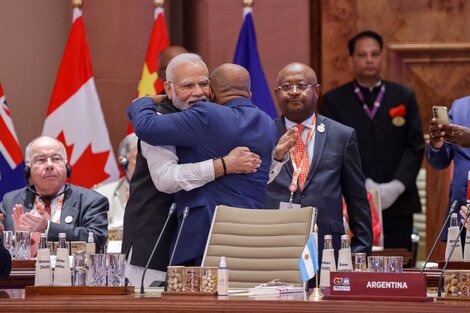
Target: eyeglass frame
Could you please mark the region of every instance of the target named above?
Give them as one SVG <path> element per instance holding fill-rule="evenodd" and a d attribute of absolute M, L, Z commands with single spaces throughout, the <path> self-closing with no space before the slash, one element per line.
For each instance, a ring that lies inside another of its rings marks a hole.
<path fill-rule="evenodd" d="M 172 84 L 178 86 L 184 92 L 189 92 L 192 90 L 198 85 L 200 89 L 210 88 L 211 84 L 210 80 L 209 79 L 205 79 L 207 80 L 200 81 L 197 83 L 191 82 L 187 85 L 183 85 L 176 83 L 173 81 L 165 81 L 169 84 Z M 201 83 L 206 83 L 207 81 L 207 86 L 201 86 Z"/>
<path fill-rule="evenodd" d="M 286 93 L 293 91 L 295 87 L 299 92 L 304 92 L 308 90 L 308 89 L 312 87 L 314 88 L 322 86 L 317 82 L 318 83 L 310 84 L 297 83 L 295 84 L 287 83 L 280 86 L 277 86 L 276 89 Z M 299 88 L 299 85 L 305 85 L 305 89 Z M 287 90 L 283 90 L 283 87 L 286 87 L 289 86 L 291 87 Z"/>

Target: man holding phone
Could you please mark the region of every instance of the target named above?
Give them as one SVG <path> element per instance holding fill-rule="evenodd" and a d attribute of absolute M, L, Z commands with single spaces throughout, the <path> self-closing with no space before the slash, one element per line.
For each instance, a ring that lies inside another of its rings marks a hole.
<path fill-rule="evenodd" d="M 455 100 L 449 112 L 449 124 L 438 124 L 436 118 L 431 119 L 429 129 L 430 139 L 430 143 L 428 144 L 426 156 L 431 166 L 436 169 L 443 169 L 448 167 L 453 159 L 454 163 L 454 167 L 449 196 L 449 204 L 458 199 L 460 205 L 466 204 L 468 183 L 468 173 L 470 170 L 470 129 L 462 125 L 470 125 L 470 96 Z M 446 240 L 447 234 L 445 233 L 440 240 Z"/>

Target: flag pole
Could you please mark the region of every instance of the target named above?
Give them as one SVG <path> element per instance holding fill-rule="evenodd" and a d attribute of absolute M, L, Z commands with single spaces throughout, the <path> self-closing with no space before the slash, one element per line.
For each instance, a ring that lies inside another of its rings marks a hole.
<path fill-rule="evenodd" d="M 315 286 L 312 295 L 313 300 L 316 301 L 320 300 L 323 296 L 323 295 L 319 286 L 319 276 L 321 264 L 320 263 L 319 270 L 316 272 L 315 277 Z M 317 248 L 318 246 L 318 228 L 316 223 L 315 222 L 314 229 L 314 233 L 316 233 L 317 243 L 316 242 Z M 318 248 L 316 249 L 317 257 L 317 261 L 318 259 Z"/>
<path fill-rule="evenodd" d="M 72 1 L 72 6 L 73 8 L 77 8 L 81 9 L 83 6 L 83 0 L 72 0 L 71 3 Z"/>
<path fill-rule="evenodd" d="M 154 6 L 157 8 L 163 8 L 164 4 L 165 1 L 163 0 L 154 0 L 153 3 L 154 1 Z"/>
<path fill-rule="evenodd" d="M 253 7 L 254 3 L 254 0 L 243 0 L 243 7 Z"/>

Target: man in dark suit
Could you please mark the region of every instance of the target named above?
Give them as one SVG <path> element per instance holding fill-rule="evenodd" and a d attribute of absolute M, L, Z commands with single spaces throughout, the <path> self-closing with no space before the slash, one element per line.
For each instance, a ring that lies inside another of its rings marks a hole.
<path fill-rule="evenodd" d="M 11 269 L 11 256 L 8 250 L 4 247 L 3 243 L 2 236 L 0 236 L 0 278 L 4 278 L 9 276 Z M 4 218 L 2 214 L 0 214 L 0 234 L 4 231 L 4 227 L 2 223 L 1 222 L 2 222 Z"/>
<path fill-rule="evenodd" d="M 128 110 L 128 114 L 137 135 L 147 143 L 155 145 L 176 145 L 180 164 L 191 163 L 226 155 L 236 146 L 247 147 L 261 158 L 262 163 L 255 173 L 226 175 L 197 189 L 178 192 L 175 196 L 178 219 L 181 224 L 184 207 L 188 206 L 191 210 L 182 233 L 173 263 L 200 265 L 213 214 L 216 205 L 223 204 L 248 208 L 264 208 L 266 188 L 272 151 L 274 147 L 274 127 L 270 117 L 253 105 L 249 99 L 251 95 L 249 73 L 242 67 L 232 64 L 227 64 L 220 67 L 211 74 L 211 82 L 219 82 L 213 86 L 217 102 L 223 105 L 207 102 L 191 103 L 189 100 L 181 103 L 174 98 L 175 90 L 182 92 L 186 89 L 206 88 L 206 81 L 188 82 L 180 81 L 178 73 L 196 67 L 207 68 L 202 61 L 186 61 L 181 63 L 177 56 L 169 63 L 167 74 L 171 67 L 175 74 L 174 78 L 167 76 L 165 87 L 174 104 L 184 109 L 190 106 L 187 110 L 176 114 L 160 115 L 155 114 L 155 106 L 151 98 L 141 98 L 135 101 Z M 225 79 L 216 79 L 221 76 Z M 225 158 L 221 158 L 223 164 Z"/>
<path fill-rule="evenodd" d="M 413 223 L 413 214 L 422 211 L 416 184 L 416 178 L 421 166 L 424 150 L 424 142 L 418 106 L 412 90 L 392 82 L 381 80 L 383 40 L 379 34 L 371 31 L 365 31 L 352 38 L 349 42 L 349 51 L 355 79 L 352 81 L 325 94 L 322 110 L 322 114 L 355 129 L 357 134 L 363 170 L 367 189 L 380 189 L 384 235 L 384 247 L 389 248 L 406 248 L 411 251 L 411 238 Z"/>
<path fill-rule="evenodd" d="M 25 151 L 26 175 L 29 180 L 30 186 L 5 194 L 0 207 L 0 211 L 5 217 L 4 224 L 6 230 L 21 230 L 33 232 L 33 240 L 37 234 L 46 232 L 49 241 L 58 241 L 58 233 L 66 233 L 67 241 L 87 241 L 89 231 L 93 233 L 95 242 L 99 248 L 103 248 L 107 239 L 107 213 L 109 206 L 107 199 L 94 191 L 65 183 L 70 173 L 70 169 L 67 164 L 66 151 L 62 143 L 51 137 L 44 136 L 33 139 L 27 146 Z"/>
<path fill-rule="evenodd" d="M 364 184 L 356 138 L 355 130 L 315 113 L 316 105 L 320 90 L 316 75 L 312 68 L 302 63 L 291 63 L 280 71 L 277 82 L 278 86 L 275 91 L 279 107 L 283 115 L 276 120 L 277 138 L 281 137 L 287 130 L 294 127 L 301 128 L 301 138 L 291 152 L 291 161 L 286 163 L 274 181 L 269 184 L 267 196 L 267 207 L 272 208 L 288 209 L 292 207 L 313 206 L 317 208 L 318 241 L 320 256 L 323 248 L 323 239 L 325 234 L 331 234 L 336 255 L 340 245 L 340 236 L 345 232 L 343 222 L 342 197 L 346 200 L 350 227 L 354 235 L 351 239 L 352 251 L 370 253 L 372 245 L 372 238 L 371 215 Z"/>

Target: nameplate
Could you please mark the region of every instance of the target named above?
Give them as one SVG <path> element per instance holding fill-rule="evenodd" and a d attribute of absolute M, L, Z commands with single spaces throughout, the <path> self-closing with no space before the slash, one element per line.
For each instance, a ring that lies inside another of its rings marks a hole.
<path fill-rule="evenodd" d="M 365 296 L 404 297 L 426 297 L 427 286 L 426 275 L 421 273 L 388 273 L 366 272 L 330 272 L 330 295 L 337 295 Z"/>

